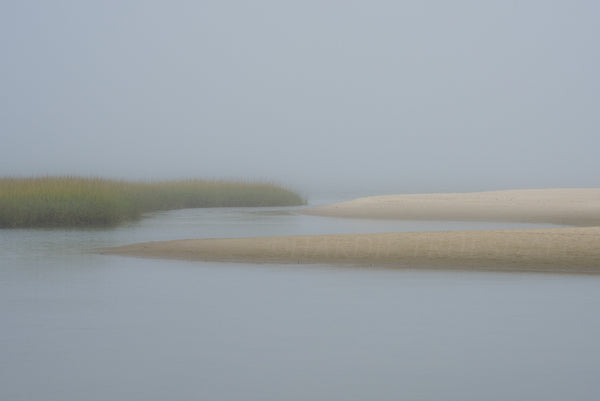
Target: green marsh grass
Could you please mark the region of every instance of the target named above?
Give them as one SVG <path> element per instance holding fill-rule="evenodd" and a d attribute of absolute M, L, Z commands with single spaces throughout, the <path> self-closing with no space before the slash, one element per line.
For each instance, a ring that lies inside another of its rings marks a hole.
<path fill-rule="evenodd" d="M 146 212 L 187 208 L 226 207 L 289 206 L 305 204 L 300 196 L 292 191 L 272 183 L 264 182 L 256 182 L 205 180 L 196 179 L 164 181 L 128 181 L 65 176 L 61 177 L 0 178 L 0 228 L 65 227 L 76 227 L 113 226 L 126 221 L 139 219 Z"/>

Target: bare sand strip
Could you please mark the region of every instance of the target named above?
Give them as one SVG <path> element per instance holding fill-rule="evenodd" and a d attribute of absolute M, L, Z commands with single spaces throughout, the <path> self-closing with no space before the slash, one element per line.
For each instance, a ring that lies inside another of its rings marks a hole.
<path fill-rule="evenodd" d="M 565 190 L 552 190 L 501 191 L 469 194 L 440 194 L 383 196 L 364 198 L 339 204 L 304 210 L 309 214 L 328 216 L 397 219 L 466 220 L 532 222 L 582 226 L 561 228 L 395 233 L 324 235 L 218 239 L 197 239 L 142 243 L 100 250 L 101 253 L 141 257 L 212 261 L 225 261 L 264 263 L 317 263 L 368 266 L 490 269 L 506 271 L 600 272 L 600 189 L 583 189 Z"/>
<path fill-rule="evenodd" d="M 303 210 L 301 213 L 324 216 L 381 219 L 422 220 L 487 221 L 543 223 L 578 226 L 600 226 L 600 189 L 555 189 L 533 190 L 514 190 L 471 193 L 392 195 L 367 197 L 346 202 Z"/>
<path fill-rule="evenodd" d="M 230 261 L 264 263 L 309 263 L 348 264 L 360 266 L 419 267 L 446 267 L 536 271 L 600 272 L 600 227 L 547 229 L 427 232 L 293 236 L 252 238 L 212 239 L 199 239 L 141 243 L 114 248 L 104 249 L 103 253 L 142 257 L 210 261 Z"/>

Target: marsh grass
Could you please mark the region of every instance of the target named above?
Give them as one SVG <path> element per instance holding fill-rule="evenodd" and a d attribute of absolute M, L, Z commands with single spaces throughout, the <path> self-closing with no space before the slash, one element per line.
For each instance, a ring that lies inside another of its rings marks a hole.
<path fill-rule="evenodd" d="M 287 206 L 305 204 L 304 200 L 294 192 L 272 183 L 264 182 L 216 181 L 192 179 L 188 180 L 158 181 L 138 181 L 134 182 L 93 178 L 65 176 L 61 177 L 0 178 L 0 228 L 61 227 L 78 227 L 113 226 L 125 221 L 138 219 L 146 212 L 187 208 L 218 207 Z"/>

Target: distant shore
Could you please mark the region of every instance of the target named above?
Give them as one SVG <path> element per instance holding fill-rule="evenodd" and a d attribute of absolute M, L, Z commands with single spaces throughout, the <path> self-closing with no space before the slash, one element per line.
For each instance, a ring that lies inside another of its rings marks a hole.
<path fill-rule="evenodd" d="M 560 228 L 397 233 L 325 235 L 220 239 L 197 239 L 142 243 L 100 250 L 102 253 L 141 257 L 212 261 L 224 261 L 266 263 L 314 263 L 415 268 L 458 268 L 515 271 L 582 272 L 600 273 L 600 189 L 560 189 L 544 190 L 503 191 L 467 194 L 394 195 L 364 198 L 338 204 L 303 210 L 302 213 L 325 216 L 356 218 L 502 221 L 548 223 L 581 226 Z"/>
<path fill-rule="evenodd" d="M 0 177 L 0 229 L 9 228 L 72 228 L 109 227 L 128 221 L 140 219 L 144 213 L 162 210 L 208 207 L 248 207 L 271 206 L 293 206 L 305 204 L 305 200 L 298 194 L 274 183 L 266 182 L 191 179 L 183 180 L 147 181 L 127 181 L 88 177 L 66 176 L 43 176 L 26 178 Z"/>
<path fill-rule="evenodd" d="M 469 193 L 449 193 L 427 194 L 392 195 L 367 197 L 330 205 L 306 209 L 300 212 L 306 214 L 336 217 L 381 219 L 475 221 L 541 223 L 576 226 L 600 226 L 600 189 L 543 189 L 496 191 Z"/>

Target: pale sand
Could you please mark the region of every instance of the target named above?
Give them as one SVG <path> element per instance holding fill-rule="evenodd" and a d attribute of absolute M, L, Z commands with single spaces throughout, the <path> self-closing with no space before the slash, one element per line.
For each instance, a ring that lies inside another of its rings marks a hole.
<path fill-rule="evenodd" d="M 570 228 L 516 230 L 460 231 L 366 234 L 349 234 L 221 239 L 197 239 L 142 243 L 106 249 L 102 253 L 144 257 L 210 261 L 236 261 L 266 263 L 340 263 L 366 266 L 373 265 L 405 267 L 417 267 L 421 266 L 518 269 L 525 270 L 553 270 L 581 272 L 587 271 L 600 272 L 600 227 Z"/>
<path fill-rule="evenodd" d="M 382 219 L 423 220 L 488 221 L 544 223 L 579 226 L 600 226 L 600 189 L 547 189 L 543 190 L 516 190 L 470 193 L 393 195 L 366 197 L 346 202 L 303 210 L 302 213 L 314 215 Z"/>
<path fill-rule="evenodd" d="M 537 222 L 591 226 L 518 230 L 494 230 L 297 236 L 226 239 L 198 239 L 142 243 L 100 250 L 104 253 L 142 257 L 213 261 L 227 261 L 269 263 L 302 263 L 348 264 L 359 266 L 422 267 L 539 271 L 588 272 L 600 273 L 600 227 L 591 227 L 600 224 L 600 189 L 544 190 L 504 191 L 469 194 L 442 194 L 385 196 L 365 198 L 330 206 L 308 209 L 305 213 L 332 216 L 375 218 L 510 221 Z"/>

